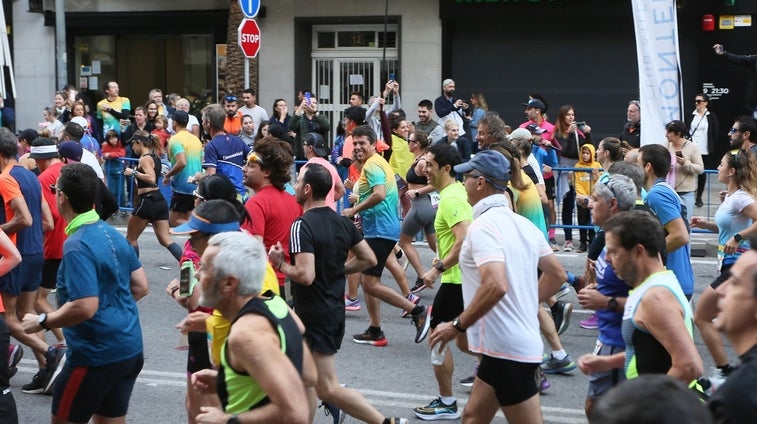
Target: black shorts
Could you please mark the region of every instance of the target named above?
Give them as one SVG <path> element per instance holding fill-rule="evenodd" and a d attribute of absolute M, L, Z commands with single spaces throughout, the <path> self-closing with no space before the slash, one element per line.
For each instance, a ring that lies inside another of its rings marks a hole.
<path fill-rule="evenodd" d="M 362 274 L 372 276 L 381 277 L 387 259 L 397 242 L 393 240 L 378 238 L 366 238 L 365 240 L 375 255 L 377 260 L 377 265 L 371 268 L 362 271 Z"/>
<path fill-rule="evenodd" d="M 721 272 L 710 284 L 711 289 L 716 289 L 730 277 L 730 270 L 733 264 L 733 263 L 725 265 L 722 265 L 720 270 Z"/>
<path fill-rule="evenodd" d="M 305 324 L 306 329 L 303 336 L 307 343 L 311 351 L 326 355 L 333 355 L 337 353 L 340 348 L 345 332 L 345 323 L 343 322 L 340 324 L 329 325 L 317 324 Z"/>
<path fill-rule="evenodd" d="M 545 185 L 546 195 L 548 199 L 553 200 L 555 199 L 555 181 L 554 176 L 552 177 L 546 178 L 544 179 Z"/>
<path fill-rule="evenodd" d="M 57 273 L 62 260 L 60 259 L 45 259 L 42 270 L 42 278 L 40 286 L 43 288 L 51 290 L 56 288 L 57 282 Z"/>
<path fill-rule="evenodd" d="M 539 364 L 535 363 L 528 363 L 518 362 L 483 355 L 477 373 L 477 377 L 489 385 L 493 387 L 496 396 L 500 406 L 510 406 L 518 404 L 530 398 L 538 393 L 536 374 L 539 368 Z"/>
<path fill-rule="evenodd" d="M 139 195 L 139 202 L 132 214 L 133 215 L 150 222 L 165 220 L 168 220 L 168 206 L 163 196 L 159 190 L 149 192 Z"/>
<path fill-rule="evenodd" d="M 208 345 L 208 337 L 206 332 L 188 332 L 188 350 L 187 373 L 190 374 L 205 369 L 211 369 L 212 365 L 210 359 Z"/>
<path fill-rule="evenodd" d="M 443 322 L 451 322 L 463 312 L 464 308 L 464 304 L 461 284 L 447 283 L 442 283 L 439 288 L 433 302 L 431 315 L 430 328 L 434 329 L 439 324 Z"/>
<path fill-rule="evenodd" d="M 57 418 L 75 423 L 87 423 L 94 414 L 100 415 L 107 418 L 114 418 L 126 415 L 134 384 L 144 364 L 144 358 L 142 352 L 134 357 L 117 363 L 98 367 L 70 366 L 67 362 L 64 366 L 54 388 L 52 403 L 52 415 Z"/>
<path fill-rule="evenodd" d="M 11 296 L 18 296 L 23 292 L 33 292 L 37 290 L 41 284 L 43 263 L 44 263 L 43 254 L 22 255 L 22 260 L 19 264 L 6 274 L 0 277 L 0 292 L 4 293 Z"/>
<path fill-rule="evenodd" d="M 186 194 L 180 193 L 173 193 L 170 204 L 170 208 L 169 208 L 171 212 L 186 213 L 192 211 L 195 206 L 194 196 Z"/>

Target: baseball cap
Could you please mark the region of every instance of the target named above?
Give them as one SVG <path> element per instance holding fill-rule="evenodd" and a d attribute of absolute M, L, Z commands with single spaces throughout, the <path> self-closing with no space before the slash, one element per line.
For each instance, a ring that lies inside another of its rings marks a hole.
<path fill-rule="evenodd" d="M 187 222 L 170 229 L 170 233 L 175 234 L 190 234 L 196 232 L 202 232 L 206 234 L 217 234 L 225 232 L 236 231 L 240 231 L 240 225 L 238 221 L 235 221 L 223 223 L 213 223 L 208 218 L 204 217 L 197 213 L 197 209 L 195 209 Z"/>
<path fill-rule="evenodd" d="M 29 158 L 34 159 L 47 159 L 56 158 L 59 156 L 58 149 L 53 139 L 44 137 L 34 139 L 31 144 L 31 149 L 30 153 Z"/>
<path fill-rule="evenodd" d="M 189 119 L 188 113 L 184 111 L 180 110 L 176 110 L 171 114 L 170 119 L 171 119 L 183 127 L 186 127 L 188 123 Z"/>
<path fill-rule="evenodd" d="M 83 152 L 82 146 L 77 142 L 68 140 L 63 142 L 58 145 L 58 153 L 60 157 L 72 160 L 80 163 Z"/>
<path fill-rule="evenodd" d="M 537 99 L 531 99 L 526 103 L 522 103 L 523 106 L 536 108 L 540 110 L 542 112 L 544 112 L 546 108 L 544 104 L 541 100 Z"/>
<path fill-rule="evenodd" d="M 328 155 L 328 153 L 325 142 L 324 138 L 318 133 L 312 132 L 307 134 L 304 138 L 303 143 L 306 145 L 312 146 L 316 155 L 320 157 L 324 157 Z"/>
<path fill-rule="evenodd" d="M 541 134 L 547 131 L 546 129 L 542 128 L 537 125 L 532 123 L 525 127 L 531 134 Z"/>
<path fill-rule="evenodd" d="M 84 130 L 88 130 L 89 124 L 87 120 L 83 117 L 79 116 L 75 117 L 74 117 L 69 121 L 80 125 Z"/>
<path fill-rule="evenodd" d="M 33 129 L 24 129 L 18 136 L 19 139 L 24 139 L 27 143 L 31 144 L 34 140 L 38 138 L 39 136 L 37 131 Z"/>
<path fill-rule="evenodd" d="M 461 174 L 476 170 L 486 177 L 491 178 L 500 182 L 504 182 L 509 181 L 511 177 L 510 164 L 504 155 L 494 150 L 482 150 L 474 155 L 470 161 L 454 166 L 454 171 Z M 492 183 L 499 189 L 504 189 L 505 187 Z"/>
<path fill-rule="evenodd" d="M 512 140 L 523 139 L 528 140 L 532 139 L 532 137 L 531 132 L 524 128 L 518 128 L 508 135 L 508 140 Z"/>

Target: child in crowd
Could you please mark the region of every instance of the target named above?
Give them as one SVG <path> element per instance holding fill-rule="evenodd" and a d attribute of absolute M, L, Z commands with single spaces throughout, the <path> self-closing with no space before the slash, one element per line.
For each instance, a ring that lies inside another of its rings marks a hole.
<path fill-rule="evenodd" d="M 577 168 L 588 168 L 587 172 L 579 171 L 574 172 L 576 196 L 578 223 L 580 225 L 589 225 L 591 216 L 590 209 L 588 208 L 589 200 L 594 184 L 598 181 L 599 174 L 597 170 L 601 169 L 601 164 L 595 160 L 595 153 L 594 146 L 588 143 L 581 146 L 580 161 L 574 166 Z M 595 235 L 594 229 L 580 229 L 580 245 L 577 253 L 585 252 Z"/>
<path fill-rule="evenodd" d="M 104 160 L 104 170 L 107 177 L 107 185 L 112 194 L 118 199 L 120 205 L 124 205 L 125 201 L 123 182 L 123 165 L 119 158 L 125 157 L 125 147 L 121 144 L 119 136 L 113 129 L 106 133 L 106 141 L 102 143 L 102 156 Z"/>
<path fill-rule="evenodd" d="M 253 118 L 249 115 L 244 115 L 242 119 L 242 129 L 238 136 L 249 146 L 254 149 L 255 137 L 255 128 Z"/>
<path fill-rule="evenodd" d="M 154 128 L 151 132 L 151 134 L 156 135 L 160 139 L 161 151 L 166 153 L 168 140 L 170 138 L 170 134 L 167 129 L 168 127 L 168 120 L 165 116 L 161 115 L 157 115 L 154 120 Z"/>
<path fill-rule="evenodd" d="M 44 121 L 39 124 L 39 128 L 45 128 L 49 130 L 52 137 L 58 139 L 60 135 L 63 130 L 63 125 L 58 119 L 58 113 L 54 107 L 47 107 L 43 109 L 43 117 Z"/>

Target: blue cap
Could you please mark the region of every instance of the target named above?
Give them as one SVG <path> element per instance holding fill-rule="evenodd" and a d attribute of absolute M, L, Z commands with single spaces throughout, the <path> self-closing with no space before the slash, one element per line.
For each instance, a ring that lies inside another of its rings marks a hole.
<path fill-rule="evenodd" d="M 500 153 L 494 150 L 482 150 L 474 155 L 470 161 L 456 165 L 453 170 L 458 173 L 467 173 L 475 170 L 479 171 L 482 175 L 491 179 L 496 180 L 495 182 L 505 182 L 509 181 L 511 177 L 510 164 L 506 157 Z M 496 187 L 502 189 L 502 187 Z"/>
<path fill-rule="evenodd" d="M 198 231 L 207 234 L 217 234 L 225 232 L 236 231 L 240 231 L 240 225 L 238 221 L 234 221 L 226 223 L 212 223 L 207 219 L 198 215 L 194 211 L 188 221 L 170 230 L 171 234 L 190 234 Z"/>

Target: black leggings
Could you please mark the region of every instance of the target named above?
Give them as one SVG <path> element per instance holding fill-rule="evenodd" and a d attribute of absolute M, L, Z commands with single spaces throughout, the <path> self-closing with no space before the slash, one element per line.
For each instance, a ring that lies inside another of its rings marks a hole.
<path fill-rule="evenodd" d="M 574 186 L 571 185 L 569 191 L 565 195 L 562 200 L 562 211 L 561 215 L 562 221 L 562 225 L 567 226 L 573 225 L 573 221 L 572 216 L 574 211 L 575 203 L 575 195 L 576 195 Z M 572 228 L 564 227 L 565 241 L 572 241 Z"/>
<path fill-rule="evenodd" d="M 15 400 L 12 393 L 9 389 L 9 382 L 10 376 L 8 366 L 8 349 L 10 341 L 10 332 L 1 314 L 0 317 L 0 424 L 18 424 L 18 418 Z"/>

